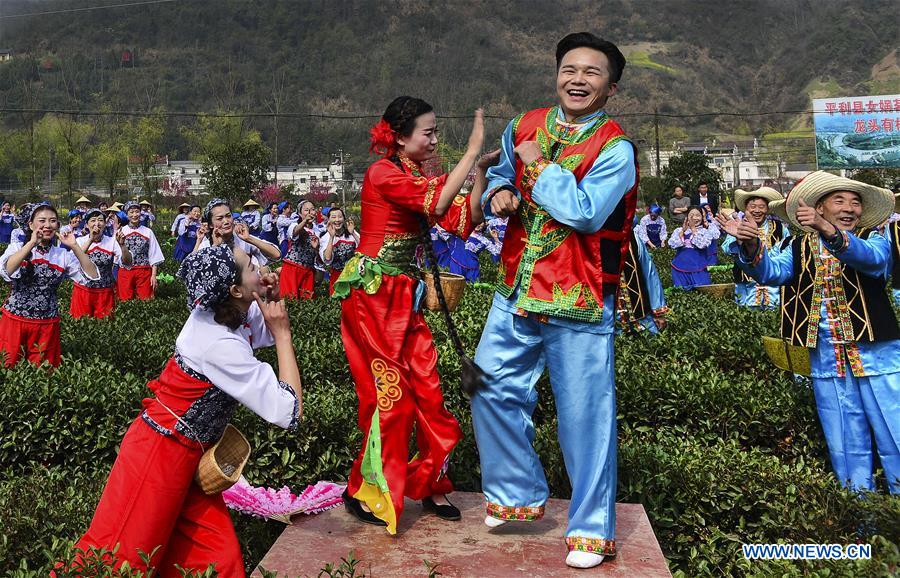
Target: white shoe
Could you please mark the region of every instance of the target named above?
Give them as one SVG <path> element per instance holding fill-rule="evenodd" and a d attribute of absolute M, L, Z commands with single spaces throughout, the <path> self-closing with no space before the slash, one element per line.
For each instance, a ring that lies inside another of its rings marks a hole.
<path fill-rule="evenodd" d="M 566 562 L 567 566 L 578 568 L 591 568 L 599 565 L 604 561 L 604 556 L 595 553 L 573 550 L 567 555 Z"/>
<path fill-rule="evenodd" d="M 506 520 L 499 519 L 489 515 L 484 518 L 484 524 L 490 528 L 498 527 L 506 523 Z"/>

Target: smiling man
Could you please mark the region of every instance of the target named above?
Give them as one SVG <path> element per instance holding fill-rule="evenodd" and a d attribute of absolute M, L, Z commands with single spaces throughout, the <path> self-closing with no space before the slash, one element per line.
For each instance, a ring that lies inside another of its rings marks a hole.
<path fill-rule="evenodd" d="M 789 230 L 782 222 L 770 217 L 770 203 L 784 200 L 781 193 L 769 187 L 762 187 L 753 191 L 736 190 L 734 196 L 736 208 L 757 226 L 758 237 L 772 256 L 780 251 L 785 239 L 790 236 Z M 758 284 L 735 264 L 733 268 L 733 277 L 735 285 L 735 300 L 738 305 L 755 309 L 770 309 L 780 306 L 780 288 Z M 735 237 L 728 235 L 722 245 L 722 250 L 728 254 L 736 241 Z"/>
<path fill-rule="evenodd" d="M 604 106 L 616 92 L 626 59 L 615 45 L 584 31 L 564 37 L 556 47 L 557 106 L 529 111 L 513 119 L 502 136 L 500 163 L 487 172 L 488 185 L 482 201 L 487 218 L 509 216 L 501 260 L 498 286 L 475 360 L 488 373 L 487 383 L 472 399 L 473 420 L 482 466 L 482 484 L 487 503 L 486 525 L 493 527 L 509 521 L 531 521 L 542 517 L 549 487 L 533 445 L 535 431 L 532 416 L 537 401 L 536 382 L 547 367 L 558 411 L 559 439 L 572 488 L 566 537 L 568 566 L 592 568 L 615 554 L 616 412 L 613 361 L 614 300 L 634 214 L 638 176 L 635 151 L 618 124 L 605 115 Z"/>
<path fill-rule="evenodd" d="M 781 336 L 792 344 L 809 349 L 812 381 L 817 407 L 835 474 L 843 485 L 858 490 L 874 491 L 872 431 L 891 494 L 900 494 L 900 330 L 885 287 L 893 264 L 889 240 L 876 230 L 891 214 L 894 202 L 889 190 L 819 171 L 808 175 L 791 191 L 785 205 L 788 219 L 807 234 L 796 236 L 787 249 L 774 256 L 759 239 L 757 225 L 748 214 L 743 220 L 719 218 L 720 225 L 738 241 L 730 250 L 742 269 L 763 285 L 784 286 L 781 310 Z"/>

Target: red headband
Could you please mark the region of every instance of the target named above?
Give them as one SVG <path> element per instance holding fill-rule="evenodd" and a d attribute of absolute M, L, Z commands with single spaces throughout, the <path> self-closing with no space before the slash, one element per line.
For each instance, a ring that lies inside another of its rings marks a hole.
<path fill-rule="evenodd" d="M 396 152 L 396 140 L 395 133 L 391 128 L 388 122 L 382 118 L 379 122 L 374 125 L 370 130 L 370 152 L 386 157 L 390 156 Z"/>

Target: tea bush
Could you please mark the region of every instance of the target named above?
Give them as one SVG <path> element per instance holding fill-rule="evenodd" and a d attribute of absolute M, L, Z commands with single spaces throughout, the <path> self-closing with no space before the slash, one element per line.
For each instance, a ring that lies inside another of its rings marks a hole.
<path fill-rule="evenodd" d="M 616 339 L 616 375 L 619 422 L 619 501 L 642 502 L 675 575 L 885 576 L 896 572 L 900 561 L 900 499 L 881 492 L 862 498 L 841 488 L 833 478 L 809 383 L 772 368 L 763 351 L 760 336 L 778 334 L 775 314 L 741 309 L 729 301 L 681 291 L 669 293 L 670 325 L 661 335 L 623 334 Z M 88 524 L 125 430 L 138 414 L 148 380 L 156 376 L 173 352 L 174 342 L 188 313 L 182 286 L 177 282 L 161 285 L 154 301 L 119 303 L 114 320 L 72 319 L 64 314 L 62 326 L 63 365 L 53 373 L 24 364 L 0 371 L 0 511 L 5 512 L 0 547 L 0 573 L 24 577 L 46 575 L 53 561 L 63 558 Z M 244 474 L 253 484 L 300 489 L 320 479 L 344 481 L 362 438 L 356 427 L 356 397 L 339 330 L 340 304 L 328 299 L 288 303 L 304 387 L 304 416 L 296 433 L 272 427 L 242 408 L 234 419 L 254 450 Z M 438 365 L 447 406 L 459 421 L 465 436 L 452 455 L 452 476 L 459 490 L 480 491 L 480 469 L 468 405 L 459 385 L 459 363 L 440 314 L 426 314 L 439 354 Z M 853 543 L 860 540 L 873 545 L 872 561 L 793 562 L 745 561 L 741 543 Z M 544 465 L 552 495 L 565 498 L 571 493 L 556 436 L 556 409 L 546 374 L 539 380 L 535 446 Z M 491 303 L 492 291 L 470 286 L 453 316 L 469 354 L 474 353 Z M 283 528 L 281 524 L 233 515 L 248 569 L 254 568 Z M 668 280 L 670 249 L 654 252 L 662 277 Z M 67 311 L 69 288 L 65 283 L 59 292 L 62 310 Z M 275 364 L 275 351 L 261 350 L 258 357 Z M 489 279 L 497 268 L 486 259 L 482 270 Z M 715 282 L 729 282 L 730 272 L 715 271 Z M 169 260 L 161 271 L 173 275 L 177 265 Z M 8 285 L 0 285 L 0 299 L 8 293 Z"/>

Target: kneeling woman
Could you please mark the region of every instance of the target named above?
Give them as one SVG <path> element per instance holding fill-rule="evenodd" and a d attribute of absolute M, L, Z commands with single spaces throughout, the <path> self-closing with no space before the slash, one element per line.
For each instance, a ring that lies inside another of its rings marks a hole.
<path fill-rule="evenodd" d="M 112 314 L 115 302 L 114 288 L 116 281 L 113 275 L 113 266 L 130 265 L 133 257 L 125 244 L 123 232 L 115 226 L 115 238 L 104 235 L 105 217 L 99 209 L 91 209 L 85 216 L 87 235 L 79 239 L 79 244 L 98 269 L 99 279 L 95 280 L 83 279 L 74 281 L 69 312 L 74 319 L 87 315 L 97 318 L 103 318 Z"/>
<path fill-rule="evenodd" d="M 128 430 L 90 526 L 76 546 L 83 551 L 101 547 L 110 550 L 118 544 L 117 563 L 127 561 L 135 568 L 146 570 L 138 554 L 154 552 L 151 562 L 161 577 L 180 576 L 174 565 L 201 570 L 214 563 L 219 576 L 245 576 L 242 555 L 233 526 L 221 494 L 208 495 L 192 480 L 204 450 L 220 439 L 237 405 L 242 404 L 269 422 L 288 429 L 295 428 L 301 412 L 301 384 L 285 306 L 278 294 L 277 274 L 262 275 L 244 250 L 218 244 L 187 256 L 177 274 L 185 283 L 191 313 L 175 342 L 175 352 L 157 379 L 147 384 L 155 396 L 142 401 L 144 409 Z M 280 372 L 254 357 L 253 349 L 275 344 Z"/>
<path fill-rule="evenodd" d="M 359 400 L 358 424 L 364 435 L 362 449 L 354 462 L 344 500 L 349 511 L 364 522 L 386 526 L 389 533 L 395 534 L 405 497 L 419 501 L 445 519 L 460 519 L 459 511 L 444 498 L 453 488 L 447 474 L 450 453 L 462 436 L 456 419 L 446 410 L 436 369 L 437 355 L 430 331 L 419 308 L 424 286 L 415 263 L 417 247 L 428 238 L 429 223 L 438 222 L 448 229 L 471 233 L 473 212 L 481 220 L 479 200 L 484 187 L 485 166 L 481 168 L 469 203 L 452 203 L 476 161 L 483 142 L 483 116 L 478 110 L 465 155 L 450 173 L 428 179 L 423 173 L 421 163 L 433 157 L 437 141 L 436 119 L 431 106 L 419 99 L 400 96 L 389 105 L 380 122 L 372 130 L 372 150 L 385 156 L 367 169 L 361 194 L 361 240 L 356 254 L 348 261 L 334 288 L 334 297 L 342 299 L 341 332 Z M 410 462 L 409 445 L 415 424 L 418 454 Z"/>
<path fill-rule="evenodd" d="M 0 277 L 12 283 L 12 290 L 2 309 L 0 321 L 0 356 L 5 351 L 7 368 L 14 366 L 24 354 L 28 361 L 38 365 L 45 360 L 55 367 L 60 364 L 60 321 L 58 307 L 57 290 L 64 277 L 79 281 L 83 276 L 90 280 L 99 280 L 97 268 L 78 243 L 73 231 L 58 235 L 59 223 L 56 209 L 45 203 L 24 206 L 17 217 L 25 238 L 10 244 L 0 259 Z M 52 244 L 57 237 L 68 250 Z"/>

